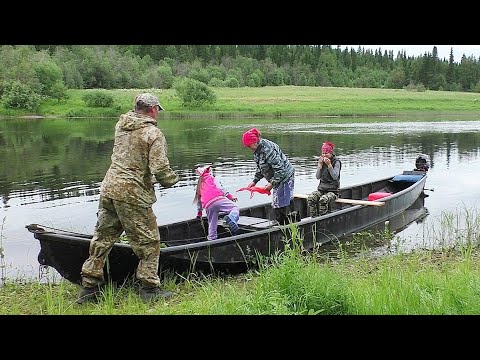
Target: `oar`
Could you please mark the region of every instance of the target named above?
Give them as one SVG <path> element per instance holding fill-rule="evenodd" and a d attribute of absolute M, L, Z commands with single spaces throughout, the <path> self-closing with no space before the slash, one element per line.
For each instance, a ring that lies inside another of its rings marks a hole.
<path fill-rule="evenodd" d="M 344 203 L 358 205 L 365 205 L 378 206 L 382 206 L 386 203 L 382 202 L 376 201 L 369 201 L 352 199 L 338 198 L 334 202 L 340 203 Z M 294 194 L 294 197 L 307 199 L 309 195 L 301 194 Z"/>
<path fill-rule="evenodd" d="M 338 203 L 343 203 L 359 205 L 365 205 L 382 206 L 386 203 L 382 202 L 376 201 L 369 201 L 361 200 L 349 199 L 339 198 L 334 201 Z"/>

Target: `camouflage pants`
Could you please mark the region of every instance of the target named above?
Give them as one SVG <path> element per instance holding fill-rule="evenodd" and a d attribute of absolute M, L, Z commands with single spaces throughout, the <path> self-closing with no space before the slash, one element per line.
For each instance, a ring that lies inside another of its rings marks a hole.
<path fill-rule="evenodd" d="M 104 267 L 106 259 L 111 249 L 124 230 L 130 244 L 139 261 L 136 271 L 136 276 L 142 287 L 160 287 L 160 280 L 158 274 L 160 247 L 160 238 L 155 215 L 151 207 L 147 208 L 114 200 L 100 196 L 97 222 L 89 250 L 89 257 L 84 263 L 81 271 L 83 287 L 94 287 L 104 283 Z"/>
<path fill-rule="evenodd" d="M 311 217 L 315 217 L 326 214 L 331 208 L 331 202 L 337 199 L 337 195 L 333 192 L 313 191 L 308 197 L 307 201 L 310 214 Z"/>

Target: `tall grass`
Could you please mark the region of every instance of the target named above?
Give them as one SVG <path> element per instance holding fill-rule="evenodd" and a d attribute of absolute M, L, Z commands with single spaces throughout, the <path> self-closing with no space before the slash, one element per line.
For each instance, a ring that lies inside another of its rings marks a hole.
<path fill-rule="evenodd" d="M 444 211 L 436 218 L 431 219 L 429 228 L 425 228 L 423 236 L 423 242 L 420 246 L 426 249 L 456 249 L 460 251 L 471 251 L 480 244 L 480 210 L 476 208 L 467 208 L 463 203 L 463 207 L 459 207 L 452 211 Z"/>
<path fill-rule="evenodd" d="M 175 291 L 177 295 L 170 300 L 144 304 L 139 297 L 136 283 L 128 283 L 118 287 L 108 284 L 105 288 L 98 304 L 75 304 L 79 286 L 66 282 L 42 284 L 35 282 L 24 284 L 6 283 L 0 292 L 0 314 L 95 314 L 99 315 L 140 314 L 272 315 L 431 315 L 436 314 L 449 315 L 480 314 L 480 249 L 478 245 L 478 224 L 480 217 L 476 210 L 464 209 L 459 214 L 445 213 L 439 219 L 442 229 L 433 228 L 431 233 L 453 246 L 434 249 L 417 249 L 409 253 L 400 251 L 379 257 L 366 247 L 353 257 L 346 243 L 336 243 L 336 250 L 325 253 L 305 251 L 299 230 L 292 223 L 285 233 L 285 250 L 269 258 L 258 258 L 259 268 L 238 276 L 205 275 L 192 273 L 185 276 L 170 274 L 162 277 L 164 288 Z M 398 241 L 387 229 L 384 233 L 379 232 L 375 236 L 381 244 Z M 371 241 L 370 237 L 363 233 L 364 240 Z M 451 234 L 455 238 L 447 239 L 447 234 Z"/>

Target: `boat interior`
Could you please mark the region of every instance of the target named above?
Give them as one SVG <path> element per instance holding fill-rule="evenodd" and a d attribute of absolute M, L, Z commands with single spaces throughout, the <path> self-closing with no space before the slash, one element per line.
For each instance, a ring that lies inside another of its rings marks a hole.
<path fill-rule="evenodd" d="M 330 212 L 332 212 L 368 202 L 373 205 L 383 205 L 382 198 L 394 194 L 407 188 L 420 179 L 425 176 L 425 172 L 413 171 L 405 171 L 401 174 L 396 176 L 373 182 L 342 188 L 340 198 L 335 203 L 331 204 Z M 269 203 L 257 205 L 252 207 L 240 208 L 240 217 L 238 222 L 239 230 L 238 234 L 242 234 L 267 229 L 278 224 L 275 218 L 274 210 Z M 204 241 L 207 234 L 208 222 L 205 216 L 201 221 L 197 221 L 197 225 L 190 223 L 188 230 L 188 234 L 178 229 L 178 233 L 171 228 L 170 230 L 160 227 L 161 238 L 164 240 L 167 246 L 173 246 L 182 243 L 189 243 L 193 242 Z M 297 221 L 310 217 L 308 209 L 307 199 L 308 195 L 298 194 L 294 194 L 293 206 L 288 216 Z M 219 219 L 217 232 L 218 238 L 222 238 L 232 236 L 231 232 L 223 219 L 224 214 L 220 214 Z M 190 239 L 186 241 L 180 239 Z M 199 234 L 204 236 L 198 237 Z"/>

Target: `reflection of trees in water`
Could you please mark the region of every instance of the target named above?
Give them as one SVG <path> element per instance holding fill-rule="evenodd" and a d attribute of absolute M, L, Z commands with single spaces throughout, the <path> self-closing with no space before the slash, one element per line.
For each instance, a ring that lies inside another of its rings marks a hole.
<path fill-rule="evenodd" d="M 71 121 L 58 119 L 52 120 L 9 120 L 3 123 L 1 128 L 6 139 L 6 144 L 1 153 L 5 166 L 1 169 L 0 193 L 3 193 L 4 205 L 11 196 L 26 199 L 40 195 L 42 201 L 77 196 L 81 196 L 82 189 L 99 185 L 93 185 L 101 180 L 108 165 L 110 154 L 102 154 L 95 150 L 102 147 L 103 143 L 108 142 L 108 152 L 110 152 L 114 141 L 105 138 L 96 131 L 90 133 L 90 127 L 93 131 L 98 128 L 89 120 Z"/>
<path fill-rule="evenodd" d="M 270 139 L 282 145 L 282 149 L 290 156 L 310 157 L 319 155 L 319 150 L 323 141 L 330 140 L 336 144 L 337 154 L 343 158 L 360 154 L 371 150 L 376 154 L 375 159 L 382 155 L 390 153 L 394 156 L 401 156 L 410 158 L 413 166 L 415 159 L 411 154 L 424 153 L 430 157 L 431 169 L 435 166 L 437 155 L 442 157 L 441 161 L 449 163 L 452 155 L 452 150 L 458 151 L 459 155 L 466 159 L 477 158 L 480 145 L 480 133 L 448 133 L 444 134 L 437 132 L 425 133 L 391 134 L 359 134 L 315 134 L 303 133 L 299 136 L 286 134 L 272 135 Z M 355 159 L 356 162 L 371 161 L 371 158 L 362 156 Z M 444 153 L 446 160 L 443 159 Z"/>
<path fill-rule="evenodd" d="M 436 161 L 447 162 L 456 154 L 466 160 L 477 157 L 480 143 L 480 133 L 471 131 L 463 133 L 445 133 L 431 131 L 400 133 L 391 132 L 363 133 L 361 128 L 354 132 L 342 133 L 341 125 L 335 125 L 335 133 L 326 126 L 319 125 L 323 120 L 306 120 L 321 130 L 315 132 L 303 131 L 301 120 L 246 120 L 232 119 L 223 121 L 198 119 L 190 120 L 166 120 L 160 119 L 158 123 L 167 138 L 169 159 L 172 166 L 182 177 L 178 186 L 190 186 L 189 182 L 195 181 L 194 165 L 208 163 L 220 164 L 218 171 L 237 177 L 254 171 L 251 151 L 241 145 L 241 134 L 253 126 L 258 127 L 265 138 L 276 141 L 297 166 L 298 175 L 309 171 L 323 141 L 330 140 L 337 145 L 337 153 L 345 167 L 354 170 L 360 166 L 377 166 L 382 163 L 407 162 L 413 165 L 418 152 L 429 155 L 433 169 Z M 0 170 L 0 194 L 5 205 L 11 197 L 26 197 L 42 193 L 42 201 L 67 197 L 82 196 L 89 191 L 95 191 L 102 179 L 110 163 L 116 119 L 56 119 L 52 120 L 40 119 L 18 120 L 10 119 L 0 123 L 0 154 L 3 164 Z M 385 126 L 387 131 L 389 125 L 372 123 L 370 127 Z"/>
<path fill-rule="evenodd" d="M 420 223 L 424 221 L 429 214 L 428 210 L 425 206 L 425 199 L 428 195 L 423 194 L 405 211 L 391 218 L 387 221 L 376 225 L 348 237 L 339 242 L 333 240 L 331 244 L 323 245 L 319 250 L 319 254 L 330 257 L 341 257 L 346 254 L 351 255 L 360 253 L 366 250 L 381 253 L 386 253 L 390 251 L 392 247 L 395 247 L 395 236 L 400 233 L 414 223 Z"/>

